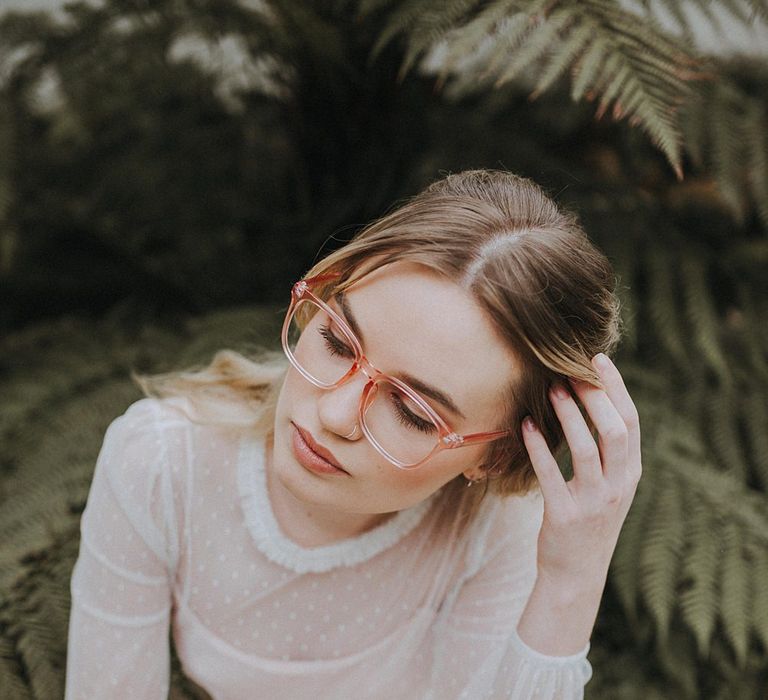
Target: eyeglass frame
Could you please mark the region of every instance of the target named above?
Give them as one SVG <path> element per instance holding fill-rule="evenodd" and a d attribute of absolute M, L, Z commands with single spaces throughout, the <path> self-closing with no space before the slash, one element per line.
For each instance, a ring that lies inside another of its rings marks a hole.
<path fill-rule="evenodd" d="M 318 388 L 330 391 L 341 386 L 361 371 L 368 379 L 361 393 L 358 409 L 358 419 L 362 432 L 375 449 L 397 468 L 407 470 L 417 468 L 443 450 L 490 442 L 510 435 L 510 430 L 484 432 L 461 435 L 455 432 L 421 395 L 400 379 L 384 373 L 371 364 L 363 352 L 360 341 L 344 319 L 311 290 L 315 285 L 340 277 L 340 273 L 328 273 L 300 280 L 293 285 L 291 292 L 291 301 L 282 327 L 281 338 L 283 350 L 290 363 L 305 379 Z M 402 391 L 422 409 L 438 429 L 434 447 L 424 458 L 414 463 L 406 463 L 390 455 L 377 441 L 366 424 L 365 415 L 375 399 L 372 389 L 381 381 L 387 381 Z M 290 347 L 288 339 L 290 325 L 299 302 L 309 300 L 329 315 L 351 343 L 355 356 L 352 365 L 345 375 L 332 384 L 322 383 L 301 366 Z"/>

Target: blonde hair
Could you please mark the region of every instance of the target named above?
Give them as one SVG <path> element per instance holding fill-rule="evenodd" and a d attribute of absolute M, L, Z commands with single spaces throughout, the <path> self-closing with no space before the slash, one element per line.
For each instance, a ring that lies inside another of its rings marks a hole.
<path fill-rule="evenodd" d="M 590 360 L 596 353 L 612 354 L 620 338 L 619 300 L 615 293 L 615 277 L 607 257 L 592 244 L 572 213 L 560 209 L 533 181 L 499 170 L 470 170 L 445 176 L 359 232 L 354 239 L 313 266 L 306 277 L 332 272 L 340 274 L 317 291 L 326 299 L 386 264 L 403 260 L 418 263 L 454 281 L 472 294 L 521 364 L 521 378 L 508 388 L 506 411 L 500 426 L 511 428 L 510 437 L 489 444 L 482 467 L 489 476 L 485 488 L 501 495 L 525 493 L 535 486 L 535 475 L 521 437 L 521 420 L 530 414 L 558 458 L 566 443 L 562 429 L 547 396 L 553 383 L 562 383 L 569 392 L 568 376 L 602 386 Z M 253 360 L 224 349 L 203 369 L 153 376 L 132 375 L 148 396 L 184 395 L 210 407 L 212 399 L 219 402 L 207 419 L 219 422 L 234 422 L 236 411 L 222 420 L 215 415 L 231 398 L 245 399 L 249 409 L 243 421 L 268 434 L 273 420 L 275 399 L 286 364 L 273 358 Z M 445 498 L 468 498 L 459 477 L 443 487 Z M 486 492 L 475 488 L 479 499 Z"/>

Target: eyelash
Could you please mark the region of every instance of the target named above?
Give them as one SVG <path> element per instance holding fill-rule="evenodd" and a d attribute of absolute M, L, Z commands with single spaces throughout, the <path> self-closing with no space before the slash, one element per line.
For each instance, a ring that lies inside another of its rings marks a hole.
<path fill-rule="evenodd" d="M 409 411 L 400 397 L 392 393 L 392 402 L 395 412 L 396 418 L 404 425 L 424 433 L 433 433 L 436 429 L 433 423 L 416 416 Z M 354 351 L 340 339 L 335 335 L 328 325 L 320 325 L 319 332 L 323 338 L 327 349 L 331 355 L 346 357 L 354 357 Z"/>
<path fill-rule="evenodd" d="M 333 333 L 329 326 L 325 325 L 321 325 L 319 331 L 320 335 L 324 338 L 326 347 L 331 354 L 346 357 L 354 357 L 354 351 Z"/>
<path fill-rule="evenodd" d="M 436 428 L 432 422 L 423 419 L 413 414 L 408 410 L 400 397 L 393 392 L 391 394 L 396 415 L 399 421 L 408 427 L 412 427 L 421 432 L 426 433 L 433 433 Z"/>

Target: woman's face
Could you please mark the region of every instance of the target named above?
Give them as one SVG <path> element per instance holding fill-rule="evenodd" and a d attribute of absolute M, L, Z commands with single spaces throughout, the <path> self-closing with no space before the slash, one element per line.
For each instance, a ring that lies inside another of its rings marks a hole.
<path fill-rule="evenodd" d="M 511 352 L 502 344 L 491 323 L 469 293 L 452 282 L 415 263 L 397 262 L 378 269 L 345 291 L 344 309 L 333 299 L 328 302 L 357 331 L 363 352 L 374 367 L 398 378 L 408 376 L 446 396 L 456 411 L 420 393 L 454 431 L 462 435 L 499 429 L 499 419 L 507 412 L 503 402 L 506 390 L 517 377 L 518 366 Z M 487 443 L 441 451 L 416 469 L 400 470 L 376 450 L 359 429 L 349 438 L 358 421 L 360 396 L 367 379 L 362 371 L 334 390 L 319 389 L 290 367 L 278 399 L 271 464 L 274 476 L 301 502 L 357 514 L 389 513 L 411 507 L 463 472 L 470 472 L 481 462 Z M 325 342 L 328 329 L 315 316 L 302 332 L 303 352 L 329 352 Z M 315 451 L 328 451 L 343 470 L 325 470 Z"/>

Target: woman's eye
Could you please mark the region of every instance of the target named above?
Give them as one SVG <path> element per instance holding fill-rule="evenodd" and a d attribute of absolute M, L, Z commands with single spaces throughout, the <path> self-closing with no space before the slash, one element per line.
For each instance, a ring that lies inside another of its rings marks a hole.
<path fill-rule="evenodd" d="M 334 333 L 328 325 L 321 325 L 319 331 L 320 335 L 323 337 L 326 347 L 331 354 L 349 358 L 353 358 L 355 355 L 354 350 L 346 343 Z"/>
<path fill-rule="evenodd" d="M 393 391 L 390 395 L 395 414 L 398 420 L 407 427 L 412 428 L 425 433 L 432 433 L 438 429 L 431 420 L 418 415 L 411 410 L 406 403 L 406 399 L 400 394 Z"/>

